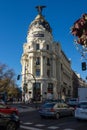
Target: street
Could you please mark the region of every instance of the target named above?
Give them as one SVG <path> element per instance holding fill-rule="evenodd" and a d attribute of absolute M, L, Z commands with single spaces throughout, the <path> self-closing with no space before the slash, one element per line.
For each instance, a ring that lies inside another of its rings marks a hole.
<path fill-rule="evenodd" d="M 73 118 L 75 117 L 65 117 L 58 120 L 54 119 L 41 119 L 37 111 L 31 111 L 33 112 L 22 113 L 20 117 L 21 121 L 21 123 L 20 130 L 24 130 L 22 129 L 27 130 L 84 130 L 82 129 L 86 130 L 87 128 L 87 122 L 85 121 L 80 121 L 80 122 L 75 119 Z"/>
<path fill-rule="evenodd" d="M 22 106 L 24 110 L 24 112 L 23 110 L 20 114 L 20 118 L 21 122 L 20 129 L 18 130 L 86 130 L 87 128 L 87 121 L 78 121 L 73 117 L 72 116 L 68 117 L 63 117 L 58 120 L 56 119 L 51 119 L 47 118 L 45 119 L 41 119 L 40 115 L 39 117 L 38 109 L 32 108 L 34 109 L 29 110 L 29 112 L 26 108 L 26 105 L 25 107 L 23 106 Z M 28 105 L 27 107 L 29 107 Z"/>

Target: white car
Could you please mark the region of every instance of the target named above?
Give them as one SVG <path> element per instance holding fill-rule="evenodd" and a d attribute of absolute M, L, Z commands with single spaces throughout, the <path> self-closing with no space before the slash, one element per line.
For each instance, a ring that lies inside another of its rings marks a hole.
<path fill-rule="evenodd" d="M 87 120 L 87 101 L 80 101 L 77 106 L 75 110 L 75 118 L 81 120 L 79 119 L 83 119 Z"/>
<path fill-rule="evenodd" d="M 72 107 L 76 107 L 78 103 L 78 99 L 76 98 L 72 98 L 68 100 L 67 104 Z"/>

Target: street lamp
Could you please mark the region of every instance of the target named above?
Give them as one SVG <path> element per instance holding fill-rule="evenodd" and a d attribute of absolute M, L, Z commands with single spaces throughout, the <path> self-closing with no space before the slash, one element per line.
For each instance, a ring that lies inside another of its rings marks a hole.
<path fill-rule="evenodd" d="M 36 89 L 36 79 L 34 75 L 30 73 L 26 73 L 24 74 L 20 74 L 17 76 L 17 80 L 20 80 L 20 77 L 24 75 L 26 76 L 28 74 L 32 75 L 35 82 L 35 86 L 34 86 Z M 25 77 L 23 89 L 24 93 L 24 103 L 25 101 L 25 93 L 27 92 L 27 88 L 26 77 Z M 35 93 L 36 95 L 36 92 Z"/>

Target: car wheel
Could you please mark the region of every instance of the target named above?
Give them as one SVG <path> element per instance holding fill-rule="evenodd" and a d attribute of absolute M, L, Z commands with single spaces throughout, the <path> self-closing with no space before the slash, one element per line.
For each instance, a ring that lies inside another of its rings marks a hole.
<path fill-rule="evenodd" d="M 17 114 L 15 111 L 11 113 L 14 115 L 18 115 Z"/>
<path fill-rule="evenodd" d="M 59 119 L 60 118 L 60 114 L 58 113 L 56 113 L 56 119 Z"/>
<path fill-rule="evenodd" d="M 76 119 L 77 121 L 81 121 L 81 119 L 77 118 Z"/>
<path fill-rule="evenodd" d="M 72 111 L 71 114 L 73 117 L 75 115 L 75 111 Z"/>
<path fill-rule="evenodd" d="M 11 121 L 7 124 L 6 129 L 7 130 L 16 130 L 17 129 L 16 124 L 16 123 Z"/>
<path fill-rule="evenodd" d="M 44 119 L 46 117 L 41 115 L 41 117 L 40 115 L 41 119 Z"/>

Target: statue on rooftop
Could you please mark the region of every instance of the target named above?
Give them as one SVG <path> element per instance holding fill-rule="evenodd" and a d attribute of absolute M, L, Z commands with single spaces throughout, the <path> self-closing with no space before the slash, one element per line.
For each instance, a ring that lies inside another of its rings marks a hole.
<path fill-rule="evenodd" d="M 47 7 L 45 6 L 36 6 L 37 10 L 40 15 L 42 15 L 42 12 L 43 8 Z"/>

